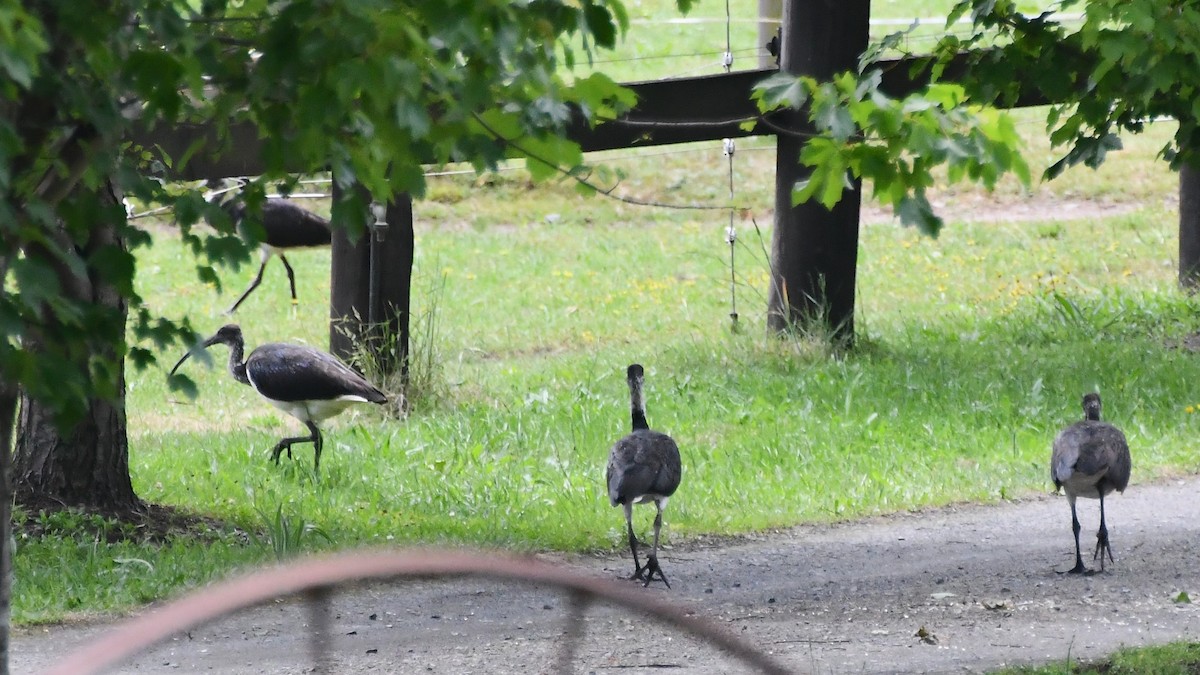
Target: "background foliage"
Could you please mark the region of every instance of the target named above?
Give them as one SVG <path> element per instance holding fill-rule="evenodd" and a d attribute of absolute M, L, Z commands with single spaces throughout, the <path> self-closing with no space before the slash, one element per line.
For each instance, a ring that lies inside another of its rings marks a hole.
<path fill-rule="evenodd" d="M 799 161 L 812 169 L 810 178 L 796 186 L 795 201 L 814 199 L 829 207 L 838 202 L 851 177 L 868 179 L 876 196 L 892 206 L 900 221 L 935 236 L 943 223 L 924 194 L 935 181 L 934 170 L 944 166 L 951 182 L 967 178 L 991 188 L 1001 174 L 1011 171 L 1027 185 L 1030 178 L 1009 115 L 989 106 L 1011 107 L 1020 99 L 1038 98 L 1053 104 L 1045 108 L 1046 130 L 1059 158 L 1044 169 L 1048 179 L 1079 163 L 1095 169 L 1121 144 L 1120 133 L 1141 133 L 1148 122 L 1169 117 L 1180 122 L 1175 134 L 1161 146 L 1160 155 L 1174 167 L 1193 160 L 1200 138 L 1198 97 L 1193 74 L 1200 65 L 1200 10 L 1194 3 L 1151 0 L 1031 3 L 1012 0 L 960 0 L 948 9 L 944 33 L 929 50 L 911 51 L 908 38 L 920 28 L 916 21 L 905 30 L 883 36 L 863 58 L 856 73 L 846 73 L 828 84 L 780 73 L 761 84 L 756 95 L 763 113 L 786 107 L 802 110 L 815 130 Z M 898 101 L 879 92 L 879 60 L 899 55 L 918 56 L 912 71 L 932 71 L 934 83 Z M 966 54 L 969 80 L 939 82 L 947 67 Z M 957 30 L 962 18 L 970 19 L 966 33 Z"/>
<path fill-rule="evenodd" d="M 118 398 L 123 356 L 142 367 L 155 359 L 153 351 L 191 332 L 186 317 L 150 313 L 134 289 L 135 251 L 151 242 L 150 233 L 128 220 L 119 205 L 99 198 L 112 190 L 142 203 L 169 205 L 186 244 L 200 256 L 199 280 L 216 284 L 213 263 L 246 260 L 248 246 L 200 192 L 166 180 L 201 149 L 201 140 L 183 157 L 163 157 L 127 143 L 137 129 L 184 123 L 212 123 L 218 138 L 202 150 L 212 153 L 231 152 L 229 128 L 249 123 L 263 140 L 266 171 L 245 192 L 252 207 L 272 184 L 286 192 L 295 184 L 294 167 L 329 168 L 345 187 L 358 182 L 383 199 L 395 192 L 424 193 L 422 162 L 468 161 L 482 169 L 512 150 L 507 141 L 526 138 L 554 161 L 577 159 L 578 151 L 552 133 L 566 121 L 570 104 L 587 114 L 608 113 L 623 100 L 616 85 L 600 74 L 574 81 L 560 67 L 593 58 L 597 49 L 611 48 L 628 21 L 621 2 L 461 2 L 427 3 L 295 1 L 97 2 L 4 0 L 0 8 L 0 68 L 6 74 L 0 92 L 0 263 L 8 292 L 0 297 L 0 374 L 56 408 L 66 425 L 83 415 L 89 395 Z M 117 288 L 131 307 L 130 347 L 120 313 L 85 304 L 62 290 L 87 272 L 95 272 Z M 115 224 L 120 240 L 92 251 L 83 246 L 96 222 Z M 347 189 L 347 199 L 332 208 L 343 215 L 364 213 L 360 195 Z M 192 229 L 203 216 L 218 226 L 216 235 Z M 37 352 L 21 347 L 36 340 L 43 347 Z"/>

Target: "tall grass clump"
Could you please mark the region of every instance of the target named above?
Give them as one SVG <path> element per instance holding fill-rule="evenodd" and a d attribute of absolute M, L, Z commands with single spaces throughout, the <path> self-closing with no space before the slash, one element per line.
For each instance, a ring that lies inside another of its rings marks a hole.
<path fill-rule="evenodd" d="M 350 363 L 386 394 L 391 402 L 387 407 L 403 418 L 414 408 L 429 410 L 447 404 L 450 396 L 445 376 L 444 355 L 440 344 L 439 305 L 445 289 L 444 277 L 438 276 L 431 282 L 415 289 L 414 294 L 424 305 L 410 313 L 407 354 L 400 344 L 401 336 L 393 326 L 383 323 L 374 326 L 363 322 L 356 312 L 354 320 L 334 327 L 352 343 Z"/>
<path fill-rule="evenodd" d="M 291 513 L 284 513 L 284 504 L 277 504 L 274 510 L 260 507 L 256 509 L 261 521 L 261 537 L 273 552 L 276 560 L 282 561 L 297 555 L 305 549 L 307 543 L 315 539 L 320 539 L 327 543 L 333 543 L 332 537 L 320 527 L 312 523 L 306 522 L 303 516 Z"/>

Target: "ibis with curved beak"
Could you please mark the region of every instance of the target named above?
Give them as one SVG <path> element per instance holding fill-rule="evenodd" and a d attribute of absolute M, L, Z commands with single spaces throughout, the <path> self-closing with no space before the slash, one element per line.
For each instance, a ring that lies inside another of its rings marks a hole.
<path fill-rule="evenodd" d="M 324 438 L 316 423 L 338 414 L 355 403 L 387 403 L 387 396 L 359 374 L 332 355 L 312 347 L 285 343 L 266 343 L 257 347 L 243 360 L 245 345 L 241 328 L 235 324 L 227 324 L 198 346 L 202 350 L 216 344 L 226 344 L 230 350 L 228 369 L 234 379 L 250 386 L 271 404 L 304 423 L 311 435 L 283 438 L 273 448 L 271 458 L 277 465 L 282 452 L 286 450 L 290 459 L 292 445 L 298 443 L 312 443 L 314 447 L 314 471 L 318 471 Z M 193 354 L 190 350 L 172 367 L 171 376 Z"/>

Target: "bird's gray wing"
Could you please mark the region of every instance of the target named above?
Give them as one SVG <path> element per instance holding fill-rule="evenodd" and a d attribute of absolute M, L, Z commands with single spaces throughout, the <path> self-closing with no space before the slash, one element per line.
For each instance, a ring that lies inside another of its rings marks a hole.
<path fill-rule="evenodd" d="M 298 345 L 271 343 L 257 348 L 247 360 L 247 374 L 260 394 L 270 399 L 281 401 L 331 400 L 344 396 L 360 396 L 371 402 L 384 402 L 387 398 L 363 377 L 331 355 L 314 348 Z"/>

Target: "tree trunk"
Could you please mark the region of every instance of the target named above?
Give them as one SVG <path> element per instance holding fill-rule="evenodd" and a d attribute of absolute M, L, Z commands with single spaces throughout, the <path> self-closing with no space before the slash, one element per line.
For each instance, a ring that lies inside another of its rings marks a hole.
<path fill-rule="evenodd" d="M 94 349 L 111 349 L 112 353 L 86 355 L 82 358 L 104 356 L 117 366 L 116 400 L 92 399 L 82 420 L 69 429 L 59 429 L 52 408 L 22 393 L 16 449 L 13 459 L 13 488 L 17 502 L 38 508 L 50 503 L 66 506 L 92 507 L 110 511 L 132 511 L 142 506 L 132 487 L 128 465 L 127 423 L 124 406 L 125 392 L 123 347 L 103 347 L 104 339 L 96 339 Z M 60 263 L 58 275 L 63 295 L 116 312 L 123 327 L 129 310 L 121 293 L 92 269 L 86 278 L 76 275 L 64 264 Z M 87 260 L 93 252 L 112 246 L 123 247 L 117 223 L 98 218 L 84 243 L 75 245 L 80 259 Z M 115 204 L 118 200 L 111 190 L 102 189 L 98 197 L 104 204 Z M 40 347 L 36 339 L 28 339 L 22 347 L 36 352 Z M 45 312 L 47 323 L 56 320 L 53 312 Z M 56 331 L 66 331 L 62 325 L 49 327 Z"/>
<path fill-rule="evenodd" d="M 1200 290 L 1200 168 L 1185 164 L 1180 169 L 1179 188 L 1179 282 L 1182 288 L 1191 292 Z"/>
<path fill-rule="evenodd" d="M 859 181 L 843 193 L 841 200 L 831 211 L 812 200 L 793 208 L 792 195 L 796 183 L 810 173 L 798 163 L 804 139 L 792 134 L 780 134 L 777 145 L 775 219 L 771 255 L 771 283 L 768 308 L 768 327 L 777 332 L 795 327 L 827 329 L 837 343 L 851 344 L 854 334 L 854 309 L 861 186 Z M 854 71 L 868 41 L 869 0 L 787 0 L 783 13 L 781 71 L 827 81 L 839 72 Z M 789 126 L 799 132 L 796 114 Z"/>
<path fill-rule="evenodd" d="M 17 402 L 17 389 L 6 381 L 0 381 L 0 675 L 9 675 L 10 632 L 11 624 L 11 584 L 12 528 L 10 471 L 13 427 Z M 0 273 L 0 278 L 4 278 L 4 274 Z"/>
<path fill-rule="evenodd" d="M 37 401 L 22 395 L 17 448 L 14 460 L 14 489 L 18 503 L 42 506 L 48 501 L 68 506 L 94 507 L 110 511 L 129 511 L 139 508 L 140 502 L 133 490 L 129 473 L 126 419 L 123 408 L 114 402 L 92 399 L 88 416 L 70 430 L 60 431 L 56 426 L 52 411 Z"/>

